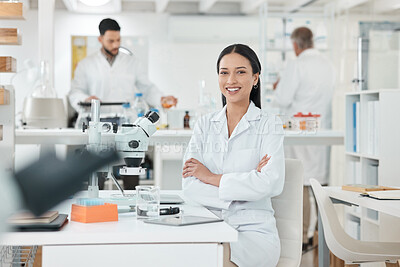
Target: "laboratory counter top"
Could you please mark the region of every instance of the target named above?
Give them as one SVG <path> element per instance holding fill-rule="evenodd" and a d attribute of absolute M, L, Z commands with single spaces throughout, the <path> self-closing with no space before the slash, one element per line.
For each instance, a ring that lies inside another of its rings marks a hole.
<path fill-rule="evenodd" d="M 81 130 L 77 129 L 68 128 L 64 129 L 16 129 L 15 131 L 16 139 L 15 144 L 54 144 L 77 145 L 87 144 L 88 140 L 88 135 Z M 297 131 L 285 131 L 285 145 L 344 145 L 344 136 L 343 132 L 330 130 L 320 130 L 315 132 Z M 188 143 L 192 134 L 192 130 L 185 130 L 158 130 L 150 139 L 150 145 L 167 145 L 180 144 L 184 145 Z M 113 142 L 113 134 L 109 133 L 107 134 L 103 134 L 102 137 L 104 142 Z"/>
<path fill-rule="evenodd" d="M 108 244 L 161 243 L 200 243 L 223 242 L 233 242 L 237 240 L 237 231 L 224 222 L 177 227 L 171 226 L 148 224 L 136 219 L 136 212 L 128 212 L 129 207 L 126 208 L 119 211 L 119 220 L 115 222 L 91 223 L 84 223 L 69 221 L 60 231 L 54 232 L 8 232 L 3 234 L 0 245 L 56 245 L 61 244 L 65 245 Z M 214 214 L 205 208 L 185 199 L 184 205 L 171 205 L 174 206 L 179 206 L 185 215 L 192 215 L 208 217 L 216 217 Z M 70 220 L 71 204 L 75 203 L 75 199 L 70 199 L 51 210 L 57 210 L 61 213 L 67 214 Z M 112 193 L 118 193 L 117 191 L 105 190 L 100 192 L 100 197 L 108 197 Z M 182 197 L 182 191 L 163 191 L 160 193 L 177 194 Z M 76 197 L 82 197 L 86 192 L 82 192 Z M 128 194 L 133 192 L 126 191 Z"/>

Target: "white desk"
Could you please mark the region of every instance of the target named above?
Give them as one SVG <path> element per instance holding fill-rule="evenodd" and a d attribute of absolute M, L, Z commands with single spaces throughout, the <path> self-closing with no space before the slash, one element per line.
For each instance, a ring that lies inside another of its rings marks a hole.
<path fill-rule="evenodd" d="M 345 203 L 350 204 L 356 205 L 364 207 L 388 214 L 389 215 L 397 217 L 400 217 L 400 201 L 394 200 L 378 200 L 367 197 L 361 197 L 359 192 L 355 192 L 342 190 L 340 187 L 324 187 L 331 199 L 335 199 Z"/>
<path fill-rule="evenodd" d="M 400 201 L 392 200 L 378 200 L 366 197 L 361 197 L 359 192 L 346 191 L 341 189 L 341 187 L 329 187 L 324 187 L 324 188 L 334 203 L 340 203 L 348 205 L 355 205 L 371 209 L 391 215 L 391 216 L 400 217 Z M 320 234 L 318 235 L 319 241 L 318 251 L 319 255 L 319 266 L 329 266 L 329 250 L 326 245 L 325 238 L 323 232 L 323 227 L 321 219 L 318 214 L 318 227 Z"/>
<path fill-rule="evenodd" d="M 83 133 L 82 130 L 74 129 L 18 129 L 15 131 L 16 137 L 15 144 L 54 144 L 77 145 L 87 144 L 88 140 L 87 133 Z M 286 145 L 344 145 L 344 135 L 342 132 L 334 131 L 322 130 L 317 132 L 302 132 L 286 131 L 284 143 Z M 158 130 L 150 139 L 150 145 L 187 145 L 192 135 L 192 130 Z M 105 134 L 103 137 L 105 141 L 110 139 L 110 143 L 113 139 L 113 134 Z"/>
<path fill-rule="evenodd" d="M 26 233 L 18 232 L 5 234 L 0 242 L 0 245 L 43 245 L 43 267 L 58 266 L 56 267 L 71 266 L 183 266 L 222 266 L 223 260 L 223 251 L 221 243 L 237 241 L 237 231 L 224 222 L 180 227 L 147 224 L 137 219 L 133 212 L 119 214 L 119 222 L 93 223 L 87 224 L 70 221 L 60 232 L 32 232 Z M 185 214 L 213 217 L 216 216 L 203 207 L 190 203 L 185 203 L 182 207 Z M 68 200 L 56 208 L 61 213 L 70 213 L 70 208 L 74 200 Z M 101 191 L 103 197 L 114 191 Z M 167 193 L 178 193 L 178 191 L 170 191 Z"/>

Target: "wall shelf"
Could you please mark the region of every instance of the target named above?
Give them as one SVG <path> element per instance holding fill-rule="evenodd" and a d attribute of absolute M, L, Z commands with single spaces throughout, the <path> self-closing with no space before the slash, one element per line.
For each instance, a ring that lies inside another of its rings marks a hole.
<path fill-rule="evenodd" d="M 18 35 L 18 29 L 14 28 L 0 28 L 0 45 L 20 45 L 21 43 L 21 37 L 22 36 Z"/>
<path fill-rule="evenodd" d="M 361 158 L 363 158 L 375 160 L 379 160 L 379 156 L 372 155 L 360 153 L 354 152 L 350 152 L 346 151 L 345 154 L 351 156 Z"/>
<path fill-rule="evenodd" d="M 16 59 L 12 57 L 7 56 L 4 56 L 0 57 L 0 73 L 11 73 L 16 72 Z"/>
<path fill-rule="evenodd" d="M 24 19 L 23 14 L 23 4 L 20 2 L 4 2 L 0 1 L 0 19 L 5 19 L 22 20 Z"/>
<path fill-rule="evenodd" d="M 0 105 L 9 105 L 10 101 L 10 93 L 7 89 L 1 88 L 0 89 Z"/>

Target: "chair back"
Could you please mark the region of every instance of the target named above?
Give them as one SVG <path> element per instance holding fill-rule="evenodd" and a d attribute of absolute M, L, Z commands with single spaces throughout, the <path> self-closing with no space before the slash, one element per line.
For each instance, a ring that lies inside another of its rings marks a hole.
<path fill-rule="evenodd" d="M 285 159 L 285 181 L 283 191 L 279 196 L 272 198 L 272 205 L 275 211 L 275 217 L 281 244 L 281 254 L 277 267 L 298 267 L 301 261 L 302 251 L 303 199 L 303 167 L 300 160 L 292 159 Z"/>
<path fill-rule="evenodd" d="M 335 209 L 332 202 L 330 198 L 321 185 L 318 181 L 314 179 L 310 179 L 310 181 L 317 203 L 319 213 L 321 217 L 323 228 L 324 236 L 328 247 L 331 252 L 339 258 L 345 260 L 345 261 L 349 260 L 350 261 L 354 259 L 354 253 L 351 251 L 357 251 L 358 243 L 359 241 L 352 238 L 345 232 L 340 223 Z"/>

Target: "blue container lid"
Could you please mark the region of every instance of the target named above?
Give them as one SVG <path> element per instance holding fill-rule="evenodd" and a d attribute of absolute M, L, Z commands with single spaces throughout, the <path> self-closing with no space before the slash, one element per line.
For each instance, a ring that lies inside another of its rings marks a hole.
<path fill-rule="evenodd" d="M 144 113 L 138 113 L 137 116 L 139 117 L 143 117 L 144 115 Z"/>
<path fill-rule="evenodd" d="M 125 108 L 130 108 L 130 103 L 129 102 L 127 103 L 122 104 L 122 107 Z"/>
<path fill-rule="evenodd" d="M 142 97 L 144 95 L 141 93 L 135 93 L 135 97 Z"/>

